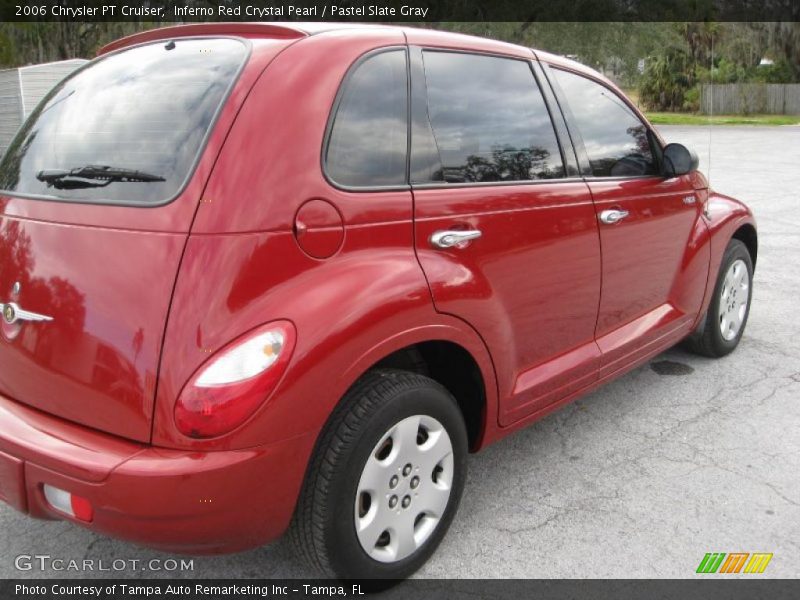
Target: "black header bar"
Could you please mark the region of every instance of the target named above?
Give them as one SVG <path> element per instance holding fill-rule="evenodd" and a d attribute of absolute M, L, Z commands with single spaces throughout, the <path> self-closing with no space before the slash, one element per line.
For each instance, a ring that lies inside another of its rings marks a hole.
<path fill-rule="evenodd" d="M 796 0 L 471 0 L 289 0 L 285 1 L 243 0 L 153 0 L 124 1 L 67 0 L 0 0 L 0 20 L 8 22 L 55 21 L 69 22 L 136 21 L 169 23 L 216 21 L 269 21 L 292 20 L 390 22 L 526 22 L 683 21 L 800 21 L 800 2 Z"/>

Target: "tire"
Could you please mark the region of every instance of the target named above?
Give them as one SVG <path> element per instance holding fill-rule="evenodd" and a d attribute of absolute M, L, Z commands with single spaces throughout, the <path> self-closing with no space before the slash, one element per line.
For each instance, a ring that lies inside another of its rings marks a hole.
<path fill-rule="evenodd" d="M 733 238 L 724 252 L 714 292 L 706 314 L 695 331 L 687 340 L 686 347 L 699 354 L 714 358 L 725 356 L 734 350 L 741 340 L 749 315 L 752 298 L 753 263 L 747 247 L 739 240 Z"/>
<path fill-rule="evenodd" d="M 406 371 L 382 369 L 369 372 L 348 392 L 329 420 L 319 438 L 307 472 L 290 531 L 291 542 L 298 556 L 321 575 L 346 580 L 380 579 L 393 582 L 408 577 L 427 561 L 443 538 L 457 510 L 465 481 L 468 440 L 464 420 L 455 400 L 445 388 L 430 378 Z"/>

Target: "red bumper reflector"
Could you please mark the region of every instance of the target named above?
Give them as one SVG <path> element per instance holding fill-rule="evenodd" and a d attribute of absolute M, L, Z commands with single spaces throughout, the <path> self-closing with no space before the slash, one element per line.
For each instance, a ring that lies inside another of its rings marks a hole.
<path fill-rule="evenodd" d="M 88 500 L 52 486 L 44 484 L 43 489 L 45 497 L 49 505 L 57 511 L 65 514 L 83 522 L 92 522 L 93 518 L 93 508 Z"/>

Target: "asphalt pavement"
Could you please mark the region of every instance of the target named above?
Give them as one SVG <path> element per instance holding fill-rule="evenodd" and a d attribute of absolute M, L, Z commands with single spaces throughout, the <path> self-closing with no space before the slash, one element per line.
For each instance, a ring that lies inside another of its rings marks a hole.
<path fill-rule="evenodd" d="M 800 237 L 800 127 L 665 127 L 660 128 L 669 141 L 680 141 L 699 152 L 702 170 L 709 173 L 713 188 L 749 202 L 758 220 L 760 244 L 752 309 L 744 338 L 735 353 L 721 360 L 705 359 L 674 348 L 629 374 L 469 459 L 469 477 L 460 511 L 440 549 L 417 576 L 443 578 L 492 577 L 537 578 L 690 578 L 707 552 L 766 552 L 774 555 L 762 577 L 800 577 Z M 236 578 L 312 576 L 297 565 L 285 541 L 261 549 L 229 556 L 194 558 L 192 570 L 173 572 L 141 570 L 150 561 L 178 558 L 91 533 L 68 523 L 33 521 L 2 505 L 0 509 L 0 578 L 79 577 L 94 573 L 35 568 L 18 571 L 18 555 L 43 555 L 63 560 L 143 561 L 123 571 L 94 572 L 95 576 Z"/>

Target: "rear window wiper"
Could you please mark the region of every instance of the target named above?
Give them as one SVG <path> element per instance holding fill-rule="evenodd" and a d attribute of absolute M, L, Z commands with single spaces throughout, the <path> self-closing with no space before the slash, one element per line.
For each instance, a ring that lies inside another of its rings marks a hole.
<path fill-rule="evenodd" d="M 55 169 L 39 171 L 36 176 L 38 180 L 58 189 L 72 189 L 96 187 L 104 187 L 114 182 L 157 182 L 166 181 L 163 177 L 142 171 L 115 167 L 104 165 L 87 165 L 87 166 L 71 169 Z"/>

